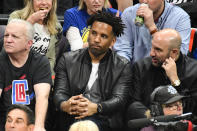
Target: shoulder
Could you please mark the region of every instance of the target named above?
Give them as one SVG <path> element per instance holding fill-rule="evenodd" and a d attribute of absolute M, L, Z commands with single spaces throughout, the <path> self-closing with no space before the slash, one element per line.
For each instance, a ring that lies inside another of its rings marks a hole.
<path fill-rule="evenodd" d="M 22 11 L 20 10 L 18 10 L 13 12 L 9 15 L 9 19 L 18 18 L 22 17 L 21 16 Z"/>
<path fill-rule="evenodd" d="M 45 55 L 41 55 L 41 54 L 36 52 L 32 50 L 31 50 L 29 55 L 33 56 L 31 58 L 31 63 L 32 63 L 36 66 L 38 66 L 44 64 L 49 64 L 49 60 L 48 59 Z"/>
<path fill-rule="evenodd" d="M 0 52 L 0 63 L 3 63 L 4 64 L 6 60 L 6 53 L 4 49 Z"/>
<path fill-rule="evenodd" d="M 81 49 L 74 51 L 67 52 L 63 54 L 63 58 L 65 61 L 66 62 L 75 62 L 80 60 L 78 59 L 81 59 L 85 54 L 86 52 L 87 54 L 87 48 L 82 48 L 84 49 Z"/>
<path fill-rule="evenodd" d="M 180 7 L 175 5 L 171 3 L 167 3 L 166 1 L 166 4 L 167 8 L 166 9 L 170 11 L 170 14 L 177 17 L 177 16 L 181 16 L 186 17 L 184 16 L 189 16 L 186 11 L 185 11 L 181 8 Z"/>
<path fill-rule="evenodd" d="M 144 58 L 139 60 L 134 63 L 134 67 L 135 67 L 142 71 L 145 70 L 149 70 L 152 64 L 151 57 L 146 57 Z"/>
<path fill-rule="evenodd" d="M 71 8 L 66 10 L 64 15 L 71 14 L 77 14 L 81 11 L 79 9 L 78 11 L 78 6 Z"/>
<path fill-rule="evenodd" d="M 186 66 L 185 64 L 186 67 L 192 69 L 190 70 L 194 70 L 194 68 L 197 72 L 196 66 L 197 68 L 197 60 L 189 57 L 190 56 L 187 56 L 183 54 L 183 56 Z"/>
<path fill-rule="evenodd" d="M 112 53 L 113 54 L 115 63 L 119 63 L 125 65 L 130 64 L 130 61 L 125 58 L 126 57 L 121 56 L 115 52 L 113 50 Z"/>

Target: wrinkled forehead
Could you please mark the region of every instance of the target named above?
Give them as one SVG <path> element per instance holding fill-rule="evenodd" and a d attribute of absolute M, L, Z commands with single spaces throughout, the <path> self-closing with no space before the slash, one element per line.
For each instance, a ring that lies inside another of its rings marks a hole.
<path fill-rule="evenodd" d="M 6 35 L 6 33 L 10 33 L 18 35 L 25 35 L 26 31 L 26 26 L 25 25 L 21 23 L 19 23 L 15 22 L 17 23 L 13 22 L 11 23 L 10 23 L 6 26 L 5 33 Z"/>

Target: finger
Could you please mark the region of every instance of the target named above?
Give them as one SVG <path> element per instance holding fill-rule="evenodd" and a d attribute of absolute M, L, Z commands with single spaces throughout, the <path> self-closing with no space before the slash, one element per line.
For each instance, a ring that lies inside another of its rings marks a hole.
<path fill-rule="evenodd" d="M 77 105 L 80 107 L 84 107 L 88 106 L 88 103 L 86 102 L 81 102 Z"/>
<path fill-rule="evenodd" d="M 116 17 L 119 17 L 120 15 L 119 9 L 116 14 Z"/>

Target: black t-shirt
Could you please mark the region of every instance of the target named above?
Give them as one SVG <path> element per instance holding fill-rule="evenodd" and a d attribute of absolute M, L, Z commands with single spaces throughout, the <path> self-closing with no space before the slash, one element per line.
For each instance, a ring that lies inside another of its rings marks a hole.
<path fill-rule="evenodd" d="M 5 113 L 8 107 L 13 104 L 23 104 L 29 106 L 34 112 L 35 108 L 35 95 L 33 86 L 36 84 L 41 83 L 47 83 L 52 84 L 51 75 L 50 65 L 48 60 L 46 57 L 39 54 L 33 51 L 30 51 L 29 56 L 27 61 L 23 67 L 18 68 L 12 65 L 8 56 L 5 52 L 4 49 L 0 54 L 0 87 L 2 90 L 0 105 L 0 117 L 3 115 L 5 118 Z"/>

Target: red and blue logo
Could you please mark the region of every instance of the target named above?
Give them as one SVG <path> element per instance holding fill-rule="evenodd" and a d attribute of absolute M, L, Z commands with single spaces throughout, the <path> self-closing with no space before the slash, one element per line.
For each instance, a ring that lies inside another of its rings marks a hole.
<path fill-rule="evenodd" d="M 26 92 L 28 91 L 28 84 L 27 80 L 13 80 L 12 85 L 12 104 L 21 104 L 28 105 L 30 104 L 30 100 L 29 96 Z"/>

